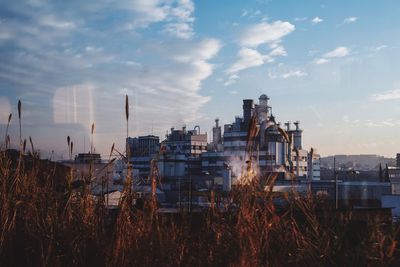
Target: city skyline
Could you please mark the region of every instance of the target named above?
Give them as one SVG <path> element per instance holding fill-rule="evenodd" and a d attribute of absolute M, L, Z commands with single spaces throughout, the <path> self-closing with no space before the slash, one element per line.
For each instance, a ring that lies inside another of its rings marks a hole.
<path fill-rule="evenodd" d="M 400 3 L 394 1 L 376 2 L 372 5 L 362 5 L 362 1 L 310 1 L 307 6 L 291 1 L 256 0 L 246 2 L 216 1 L 155 1 L 84 2 L 50 3 L 39 1 L 3 3 L 0 12 L 0 54 L 3 59 L 0 65 L 0 120 L 2 136 L 10 111 L 15 115 L 18 98 L 23 102 L 23 136 L 31 136 L 38 147 L 45 151 L 57 150 L 61 155 L 66 148 L 66 136 L 72 136 L 78 151 L 89 144 L 90 125 L 96 123 L 94 146 L 105 155 L 114 141 L 122 148 L 125 139 L 124 96 L 128 93 L 131 103 L 130 136 L 153 134 L 164 137 L 166 130 L 187 125 L 189 129 L 198 124 L 209 134 L 216 116 L 222 124 L 232 123 L 235 115 L 241 115 L 242 99 L 256 99 L 262 94 L 268 94 L 275 117 L 282 123 L 299 120 L 305 133 L 304 147 L 315 147 L 322 156 L 337 154 L 376 154 L 394 157 L 400 142 L 397 138 L 400 128 L 400 109 L 397 104 L 400 98 L 399 79 L 399 30 L 396 25 Z M 17 116 L 14 116 L 11 133 L 17 137 Z"/>

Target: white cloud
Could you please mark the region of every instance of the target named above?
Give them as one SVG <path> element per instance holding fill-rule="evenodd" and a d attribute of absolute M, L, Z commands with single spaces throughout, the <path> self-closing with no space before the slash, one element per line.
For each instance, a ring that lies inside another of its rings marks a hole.
<path fill-rule="evenodd" d="M 396 126 L 396 123 L 391 120 L 393 119 L 386 119 L 388 120 L 384 120 L 380 123 L 382 123 L 382 125 L 390 127 L 392 127 Z"/>
<path fill-rule="evenodd" d="M 397 122 L 392 119 L 393 118 L 389 118 L 381 121 L 377 121 L 367 120 L 364 121 L 364 125 L 368 127 L 380 127 L 384 128 L 387 127 L 394 127 L 400 125 L 398 121 Z"/>
<path fill-rule="evenodd" d="M 295 30 L 295 26 L 288 22 L 278 21 L 271 23 L 264 21 L 263 22 L 253 25 L 245 29 L 245 30 L 241 35 L 239 39 L 240 46 L 242 46 L 238 52 L 238 60 L 229 67 L 226 71 L 226 73 L 232 75 L 248 68 L 264 65 L 264 63 L 273 62 L 275 57 L 280 56 L 287 56 L 287 52 L 281 44 L 282 38 Z M 256 48 L 261 45 L 266 45 L 271 50 L 268 55 L 260 53 Z M 225 83 L 229 85 L 236 81 L 237 79 L 232 80 L 229 77 Z"/>
<path fill-rule="evenodd" d="M 240 38 L 240 43 L 242 46 L 255 48 L 262 44 L 268 44 L 279 43 L 283 37 L 289 34 L 295 30 L 295 26 L 288 22 L 278 21 L 274 21 L 276 22 L 270 23 L 264 22 L 250 26 L 243 32 Z"/>
<path fill-rule="evenodd" d="M 165 20 L 168 16 L 169 6 L 162 1 L 158 0 L 138 0 L 125 4 L 127 5 L 122 5 L 123 8 L 130 9 L 135 12 L 135 18 L 129 26 L 131 28 L 146 27 L 151 24 Z"/>
<path fill-rule="evenodd" d="M 295 71 L 290 71 L 286 73 L 284 73 L 280 76 L 284 79 L 287 79 L 293 77 L 303 77 L 309 75 L 305 72 L 300 70 L 293 70 Z"/>
<path fill-rule="evenodd" d="M 342 46 L 335 48 L 335 49 L 324 54 L 323 58 L 338 58 L 347 56 L 349 53 L 349 49 L 343 46 Z"/>
<path fill-rule="evenodd" d="M 223 85 L 226 86 L 228 86 L 236 82 L 239 78 L 239 76 L 237 74 L 233 74 L 229 76 L 227 81 L 225 81 Z"/>
<path fill-rule="evenodd" d="M 125 64 L 129 66 L 134 66 L 139 67 L 142 65 L 140 63 L 133 61 L 126 61 Z"/>
<path fill-rule="evenodd" d="M 229 74 L 233 74 L 248 68 L 254 67 L 262 65 L 266 62 L 271 62 L 274 60 L 268 55 L 264 55 L 260 53 L 256 50 L 248 48 L 241 48 L 238 53 L 238 57 L 239 57 L 238 61 L 233 64 L 230 68 L 228 68 L 226 72 Z"/>
<path fill-rule="evenodd" d="M 345 18 L 343 22 L 343 23 L 347 24 L 345 23 L 352 23 L 357 21 L 359 19 L 356 17 L 347 17 L 349 18 Z"/>
<path fill-rule="evenodd" d="M 349 55 L 350 51 L 347 47 L 341 46 L 339 46 L 333 50 L 326 53 L 320 58 L 318 58 L 314 59 L 314 63 L 318 65 L 329 63 L 331 60 L 332 59 L 337 58 L 341 58 L 346 56 Z"/>
<path fill-rule="evenodd" d="M 380 101 L 393 100 L 400 99 L 400 89 L 395 89 L 393 90 L 387 91 L 383 93 L 377 94 L 373 94 L 371 97 L 372 100 L 375 101 Z"/>
<path fill-rule="evenodd" d="M 180 0 L 175 2 L 166 0 L 137 0 L 122 6 L 132 10 L 135 12 L 135 16 L 132 22 L 128 24 L 127 28 L 130 29 L 145 28 L 154 23 L 162 22 L 166 22 L 163 28 L 163 32 L 182 39 L 189 39 L 194 36 L 193 23 L 195 19 L 193 15 L 195 9 L 192 0 Z"/>
<path fill-rule="evenodd" d="M 311 24 L 318 24 L 324 21 L 323 20 L 323 19 L 317 16 L 316 18 L 315 16 L 314 20 L 313 18 L 311 22 L 313 23 Z"/>
<path fill-rule="evenodd" d="M 289 70 L 289 71 L 281 73 L 268 72 L 268 74 L 269 78 L 274 79 L 287 79 L 295 77 L 304 77 L 308 75 L 307 73 L 301 70 Z"/>
<path fill-rule="evenodd" d="M 178 38 L 185 39 L 189 39 L 193 37 L 194 36 L 194 32 L 191 26 L 187 23 L 168 23 L 164 29 L 164 32 L 169 33 L 178 37 Z"/>
<path fill-rule="evenodd" d="M 330 62 L 330 60 L 323 58 L 316 58 L 314 61 L 315 64 L 320 65 L 325 64 Z"/>
<path fill-rule="evenodd" d="M 243 9 L 241 15 L 243 17 L 248 15 L 248 11 L 245 9 Z"/>
<path fill-rule="evenodd" d="M 100 52 L 103 51 L 103 48 L 99 47 L 91 46 L 86 46 L 85 49 L 87 52 L 94 52 L 92 53 L 96 52 Z"/>
<path fill-rule="evenodd" d="M 272 50 L 269 54 L 271 57 L 282 56 L 287 56 L 287 53 L 283 46 L 278 46 Z"/>
<path fill-rule="evenodd" d="M 59 19 L 52 15 L 46 15 L 40 17 L 39 22 L 42 26 L 44 26 L 57 29 L 60 30 L 70 30 L 75 28 L 76 26 L 74 22 L 68 21 L 64 21 Z"/>
<path fill-rule="evenodd" d="M 171 57 L 175 60 L 179 62 L 190 63 L 194 62 L 198 60 L 207 60 L 215 56 L 221 48 L 221 44 L 219 40 L 210 38 L 208 38 L 201 41 L 197 44 L 196 49 L 190 49 L 179 47 L 179 52 L 176 52 L 171 51 Z M 173 47 L 173 51 L 177 50 L 177 47 Z"/>
<path fill-rule="evenodd" d="M 372 49 L 372 50 L 377 52 L 387 48 L 389 46 L 385 45 L 380 45 L 376 47 Z"/>
<path fill-rule="evenodd" d="M 177 7 L 171 8 L 170 15 L 171 19 L 176 21 L 169 23 L 165 26 L 164 31 L 172 34 L 179 38 L 184 39 L 191 39 L 194 35 L 193 25 L 194 19 L 193 15 L 194 9 L 194 3 L 190 0 L 179 0 Z"/>

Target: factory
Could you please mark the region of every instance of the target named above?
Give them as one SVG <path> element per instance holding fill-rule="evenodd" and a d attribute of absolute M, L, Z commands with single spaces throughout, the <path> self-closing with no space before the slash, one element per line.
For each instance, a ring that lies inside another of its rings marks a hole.
<path fill-rule="evenodd" d="M 292 130 L 290 121 L 285 123 L 285 129 L 282 129 L 280 124 L 273 115 L 268 96 L 263 94 L 259 98 L 258 104 L 254 104 L 254 100 L 248 99 L 243 100 L 243 117 L 236 116 L 233 123 L 224 125 L 224 131 L 223 133 L 218 119 L 215 120 L 215 126 L 213 129 L 213 138 L 209 150 L 201 155 L 202 159 L 202 170 L 215 175 L 224 176 L 225 169 L 230 169 L 233 180 L 243 176 L 243 166 L 244 162 L 250 162 L 254 171 L 261 176 L 271 173 L 275 173 L 279 176 L 279 180 L 305 179 L 316 180 L 320 180 L 320 157 L 314 150 L 308 151 L 302 148 L 302 131 L 300 128 L 300 123 L 296 121 Z"/>
<path fill-rule="evenodd" d="M 302 146 L 302 132 L 299 121 L 292 124 L 286 121 L 284 129 L 276 120 L 269 102 L 269 97 L 264 94 L 259 97 L 258 103 L 251 99 L 243 99 L 243 115 L 235 117 L 234 122 L 221 127 L 219 119 L 215 119 L 215 125 L 212 130 L 212 140 L 208 144 L 207 133 L 201 133 L 199 125 L 188 131 L 185 126 L 180 129 L 172 128 L 161 143 L 156 136 L 144 136 L 127 139 L 127 148 L 129 148 L 130 161 L 137 174 L 144 177 L 150 175 L 151 161 L 156 160 L 159 175 L 168 182 L 172 182 L 179 180 L 179 184 L 189 176 L 198 179 L 207 175 L 206 179 L 213 179 L 223 185 L 224 190 L 230 190 L 230 186 L 243 176 L 244 165 L 250 166 L 253 173 L 262 177 L 267 174 L 273 173 L 278 175 L 278 180 L 284 181 L 303 180 L 311 181 L 320 179 L 320 158 L 314 149 L 307 151 Z"/>

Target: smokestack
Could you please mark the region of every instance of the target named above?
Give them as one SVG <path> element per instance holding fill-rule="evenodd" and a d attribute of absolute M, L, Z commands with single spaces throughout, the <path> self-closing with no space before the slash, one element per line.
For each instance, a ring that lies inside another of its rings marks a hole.
<path fill-rule="evenodd" d="M 296 127 L 296 128 L 294 132 L 294 148 L 299 150 L 302 149 L 302 131 L 299 127 L 299 121 L 297 121 L 295 122 L 294 123 Z"/>
<path fill-rule="evenodd" d="M 299 131 L 299 126 L 300 122 L 299 121 L 295 121 L 297 122 L 294 122 L 296 129 L 296 131 Z"/>
<path fill-rule="evenodd" d="M 289 121 L 285 123 L 287 133 L 288 132 L 290 131 L 290 121 Z"/>
<path fill-rule="evenodd" d="M 219 125 L 219 120 L 217 117 L 215 120 L 215 127 L 213 127 L 213 142 L 216 149 L 217 147 L 218 144 L 222 144 L 222 134 L 221 127 Z"/>
<path fill-rule="evenodd" d="M 259 105 L 265 107 L 269 106 L 268 105 L 268 100 L 270 99 L 267 95 L 263 94 L 259 97 Z"/>
<path fill-rule="evenodd" d="M 243 116 L 244 122 L 245 124 L 249 124 L 251 120 L 254 110 L 254 100 L 250 99 L 244 99 L 243 102 Z"/>

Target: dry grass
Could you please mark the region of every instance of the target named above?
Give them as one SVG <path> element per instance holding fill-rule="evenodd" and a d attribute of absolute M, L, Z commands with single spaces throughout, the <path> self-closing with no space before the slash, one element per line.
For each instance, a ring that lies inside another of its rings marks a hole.
<path fill-rule="evenodd" d="M 34 152 L 32 140 L 32 154 L 28 157 L 21 152 L 15 160 L 4 150 L 0 154 L 0 266 L 290 266 L 399 266 L 398 230 L 394 226 L 386 224 L 380 216 L 372 216 L 366 221 L 359 221 L 352 212 L 335 213 L 331 210 L 316 212 L 316 204 L 311 198 L 300 196 L 293 192 L 284 196 L 287 205 L 279 210 L 274 201 L 275 197 L 270 190 L 262 190 L 258 182 L 236 188 L 229 196 L 234 204 L 224 211 L 218 210 L 214 206 L 204 213 L 185 213 L 170 215 L 157 213 L 157 208 L 153 201 L 146 202 L 144 209 L 138 209 L 132 204 L 135 196 L 129 186 L 124 190 L 118 212 L 111 212 L 105 208 L 105 198 L 93 198 L 86 187 L 71 189 L 72 172 L 57 172 L 55 163 L 43 163 Z M 274 177 L 268 177 L 269 185 L 273 187 Z M 72 143 L 68 137 L 68 146 L 72 150 Z"/>
<path fill-rule="evenodd" d="M 294 194 L 286 196 L 288 207 L 279 211 L 272 201 L 274 197 L 271 193 L 260 190 L 254 185 L 249 185 L 233 191 L 231 196 L 236 206 L 226 213 L 212 208 L 207 212 L 199 214 L 184 213 L 176 215 L 163 215 L 156 212 L 156 207 L 149 201 L 143 210 L 136 209 L 132 204 L 134 196 L 130 190 L 125 190 L 118 214 L 111 213 L 104 208 L 104 199 L 93 199 L 85 189 L 73 190 L 67 186 L 59 190 L 54 183 L 55 179 L 53 170 L 39 172 L 39 162 L 36 158 L 31 168 L 24 167 L 25 157 L 21 156 L 22 162 L 13 164 L 3 151 L 0 157 L 0 261 L 2 266 L 160 266 L 282 266 L 286 265 L 299 266 L 391 266 L 399 263 L 399 249 L 397 245 L 397 232 L 392 226 L 383 224 L 379 217 L 372 217 L 369 221 L 362 223 L 353 218 L 351 213 L 337 213 L 317 214 L 312 200 Z"/>

